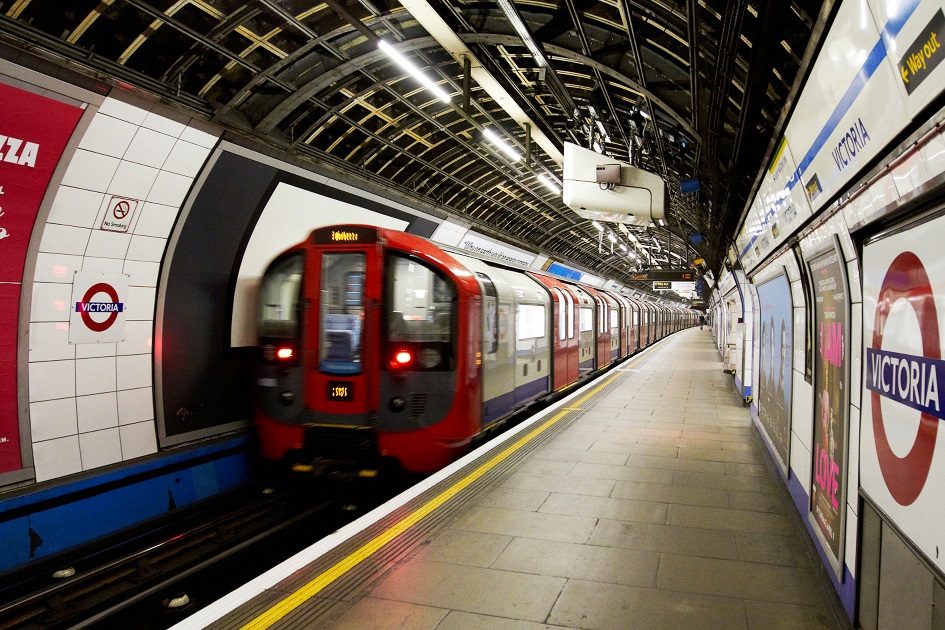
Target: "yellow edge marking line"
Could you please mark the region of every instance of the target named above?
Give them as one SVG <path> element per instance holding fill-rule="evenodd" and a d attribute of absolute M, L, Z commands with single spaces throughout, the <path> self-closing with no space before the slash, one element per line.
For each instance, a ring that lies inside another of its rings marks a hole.
<path fill-rule="evenodd" d="M 411 527 L 490 471 L 536 437 L 555 424 L 575 408 L 561 408 L 556 414 L 513 443 L 504 450 L 407 516 L 307 583 L 243 626 L 240 630 L 260 630 L 268 628 L 321 591 Z M 577 408 L 616 379 L 618 375 L 613 373 L 601 383 L 581 397 L 576 404 Z"/>

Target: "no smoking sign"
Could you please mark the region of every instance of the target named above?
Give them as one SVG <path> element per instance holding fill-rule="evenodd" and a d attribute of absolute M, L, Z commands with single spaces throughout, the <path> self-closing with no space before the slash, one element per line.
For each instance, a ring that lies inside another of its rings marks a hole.
<path fill-rule="evenodd" d="M 140 202 L 139 200 L 117 196 L 112 196 L 107 202 L 104 214 L 100 225 L 100 229 L 108 231 L 127 233 L 129 230 Z"/>

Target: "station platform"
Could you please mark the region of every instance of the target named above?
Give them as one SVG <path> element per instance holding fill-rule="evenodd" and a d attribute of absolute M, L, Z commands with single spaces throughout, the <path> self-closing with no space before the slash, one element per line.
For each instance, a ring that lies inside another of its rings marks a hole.
<path fill-rule="evenodd" d="M 790 499 L 720 361 L 709 330 L 688 329 L 666 338 L 502 437 L 177 625 L 181 628 L 542 628 L 842 628 L 850 626 Z"/>

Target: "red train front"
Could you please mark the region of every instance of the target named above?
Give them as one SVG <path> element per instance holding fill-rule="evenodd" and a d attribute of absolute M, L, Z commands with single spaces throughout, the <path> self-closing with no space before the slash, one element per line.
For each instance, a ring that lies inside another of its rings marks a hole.
<path fill-rule="evenodd" d="M 377 455 L 395 458 L 407 471 L 434 471 L 456 458 L 480 430 L 481 389 L 480 364 L 481 297 L 478 282 L 454 258 L 422 238 L 401 232 L 360 225 L 316 229 L 306 242 L 285 252 L 270 265 L 260 285 L 259 338 L 262 356 L 257 392 L 257 417 L 263 456 L 273 460 L 292 459 L 308 462 L 316 455 L 316 463 L 363 462 Z"/>

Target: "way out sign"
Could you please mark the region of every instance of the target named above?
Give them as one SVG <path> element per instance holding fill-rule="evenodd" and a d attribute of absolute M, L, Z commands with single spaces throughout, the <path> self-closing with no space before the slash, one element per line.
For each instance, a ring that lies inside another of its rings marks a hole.
<path fill-rule="evenodd" d="M 71 305 L 69 343 L 106 343 L 123 341 L 125 336 L 126 300 L 128 293 L 128 276 L 124 274 L 89 272 L 75 272 Z"/>

